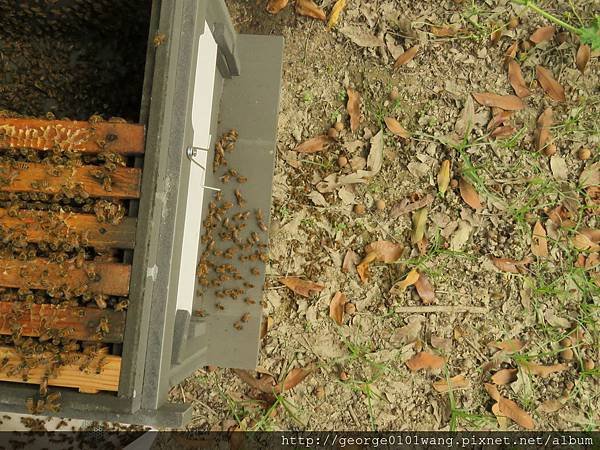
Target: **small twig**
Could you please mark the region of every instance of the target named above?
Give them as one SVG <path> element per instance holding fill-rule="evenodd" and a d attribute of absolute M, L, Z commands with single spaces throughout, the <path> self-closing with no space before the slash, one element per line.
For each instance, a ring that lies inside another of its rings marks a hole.
<path fill-rule="evenodd" d="M 181 384 L 180 387 L 183 403 L 186 403 L 186 399 L 184 390 Z"/>
<path fill-rule="evenodd" d="M 401 307 L 395 308 L 395 313 L 408 313 L 412 314 L 425 313 L 457 313 L 464 312 L 476 314 L 485 314 L 489 312 L 489 309 L 485 307 L 463 306 L 446 306 L 440 305 L 438 306 L 427 306 Z"/>
<path fill-rule="evenodd" d="M 361 424 L 354 410 L 350 404 L 348 406 L 348 410 L 351 417 L 357 426 L 357 427 L 361 428 Z"/>

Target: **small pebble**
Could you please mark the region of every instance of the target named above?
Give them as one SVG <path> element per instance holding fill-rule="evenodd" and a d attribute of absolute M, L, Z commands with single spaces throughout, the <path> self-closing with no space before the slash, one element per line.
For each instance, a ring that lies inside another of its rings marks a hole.
<path fill-rule="evenodd" d="M 347 381 L 349 379 L 349 375 L 345 371 L 341 371 L 339 375 L 339 379 L 342 381 Z"/>
<path fill-rule="evenodd" d="M 339 156 L 337 161 L 340 168 L 346 167 L 348 163 L 348 159 L 344 156 L 343 155 Z"/>
<path fill-rule="evenodd" d="M 583 362 L 583 366 L 584 370 L 589 371 L 593 370 L 595 366 L 595 364 L 593 360 L 591 359 L 585 359 Z"/>
<path fill-rule="evenodd" d="M 355 304 L 349 302 L 344 305 L 344 312 L 349 315 L 354 315 L 356 312 L 356 308 Z"/>
<path fill-rule="evenodd" d="M 377 201 L 376 199 L 375 205 L 377 210 L 381 211 L 385 210 L 386 204 L 384 200 L 380 199 L 378 199 Z"/>
<path fill-rule="evenodd" d="M 334 129 L 339 132 L 343 131 L 345 127 L 343 123 L 341 122 L 336 122 L 334 125 Z"/>
<path fill-rule="evenodd" d="M 355 214 L 360 215 L 361 215 L 365 214 L 366 210 L 366 208 L 364 204 L 359 203 L 354 206 L 354 210 Z"/>
<path fill-rule="evenodd" d="M 400 95 L 398 89 L 395 85 L 390 92 L 389 95 L 390 100 L 394 101 L 398 99 Z"/>
<path fill-rule="evenodd" d="M 577 155 L 578 159 L 583 161 L 587 160 L 591 158 L 591 150 L 588 148 L 582 148 L 578 151 Z"/>
<path fill-rule="evenodd" d="M 333 127 L 329 129 L 327 133 L 328 136 L 333 139 L 337 139 L 339 136 L 339 132 Z"/>
<path fill-rule="evenodd" d="M 560 356 L 562 360 L 566 361 L 570 361 L 572 360 L 574 355 L 573 352 L 571 348 L 565 348 L 560 352 Z"/>
<path fill-rule="evenodd" d="M 458 180 L 453 178 L 450 182 L 450 185 L 452 189 L 456 189 L 457 188 L 459 184 Z"/>

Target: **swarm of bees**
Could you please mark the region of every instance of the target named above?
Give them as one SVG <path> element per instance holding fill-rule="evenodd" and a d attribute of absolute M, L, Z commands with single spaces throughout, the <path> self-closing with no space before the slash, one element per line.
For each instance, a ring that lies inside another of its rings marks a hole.
<path fill-rule="evenodd" d="M 245 210 L 248 203 L 242 192 L 242 185 L 247 182 L 247 178 L 234 169 L 228 166 L 225 155 L 234 151 L 238 135 L 237 130 L 230 130 L 219 139 L 215 147 L 213 168 L 216 172 L 220 167 L 224 172 L 218 179 L 224 184 L 235 183 L 230 199 L 225 199 L 224 191 L 215 193 L 208 205 L 208 213 L 203 222 L 203 234 L 200 239 L 204 247 L 197 268 L 197 275 L 201 290 L 197 293 L 204 296 L 210 289 L 217 301 L 214 305 L 215 311 L 224 311 L 229 301 L 243 301 L 245 305 L 253 305 L 257 302 L 247 295 L 248 289 L 253 289 L 255 285 L 246 280 L 246 276 L 259 276 L 261 272 L 258 265 L 252 263 L 268 262 L 266 237 L 260 235 L 268 230 L 261 209 Z M 234 329 L 241 330 L 250 319 L 250 313 L 246 313 L 232 325 Z M 202 310 L 202 318 L 206 315 L 206 311 Z"/>

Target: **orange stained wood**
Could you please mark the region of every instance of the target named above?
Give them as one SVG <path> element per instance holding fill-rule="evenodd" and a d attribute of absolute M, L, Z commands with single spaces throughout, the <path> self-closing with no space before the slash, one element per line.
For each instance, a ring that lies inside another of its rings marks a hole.
<path fill-rule="evenodd" d="M 46 334 L 51 338 L 56 331 L 71 329 L 64 336 L 70 339 L 111 343 L 122 343 L 123 341 L 126 314 L 124 311 L 104 310 L 96 308 L 68 308 L 55 305 L 43 304 L 44 305 L 35 304 L 29 305 L 22 302 L 0 302 L 0 334 L 12 334 L 12 327 L 17 325 L 22 336 L 37 337 Z M 107 326 L 104 331 L 100 332 L 100 320 L 104 320 Z"/>
<path fill-rule="evenodd" d="M 20 261 L 16 259 L 1 259 L 0 260 L 0 287 L 42 289 L 65 288 L 76 291 L 88 292 L 119 296 L 128 296 L 131 271 L 131 265 L 112 263 L 102 263 L 86 262 L 81 268 L 77 268 L 74 262 L 70 261 L 62 263 L 52 262 L 43 258 L 39 258 L 28 261 Z"/>
<path fill-rule="evenodd" d="M 7 192 L 40 192 L 50 194 L 55 194 L 60 192 L 77 194 L 81 190 L 85 191 L 91 197 L 105 197 L 121 199 L 134 199 L 140 197 L 141 169 L 133 168 L 119 167 L 112 172 L 104 172 L 104 168 L 97 166 L 82 166 L 76 167 L 56 166 L 34 163 L 20 163 L 18 164 L 0 164 L 0 191 Z M 103 180 L 106 176 L 110 176 L 110 190 L 105 189 Z"/>
<path fill-rule="evenodd" d="M 59 242 L 67 242 L 68 233 L 74 232 L 88 240 L 87 245 L 102 248 L 112 248 L 133 249 L 135 244 L 136 218 L 125 217 L 120 224 L 99 223 L 94 215 L 88 214 L 64 213 L 49 213 L 44 211 L 18 210 L 16 217 L 11 217 L 6 209 L 0 208 L 0 227 L 7 232 L 13 232 L 19 235 L 23 235 L 26 241 L 35 243 L 56 241 L 58 237 Z"/>
<path fill-rule="evenodd" d="M 121 367 L 121 357 L 112 355 L 102 355 L 91 359 L 82 354 L 76 354 L 73 362 L 57 369 L 56 374 L 48 378 L 48 385 L 72 388 L 78 388 L 80 392 L 95 393 L 99 391 L 118 391 L 119 379 Z M 52 359 L 52 354 L 44 354 L 39 356 L 39 367 L 34 367 L 29 370 L 25 379 L 22 373 L 9 374 L 10 370 L 20 364 L 22 360 L 13 347 L 0 347 L 0 381 L 36 384 L 42 383 L 48 366 L 48 362 Z M 101 370 L 97 370 L 100 365 Z"/>
<path fill-rule="evenodd" d="M 38 150 L 51 150 L 58 149 L 86 153 L 112 152 L 122 154 L 144 154 L 145 132 L 143 125 L 135 124 L 102 122 L 93 124 L 88 122 L 13 118 L 0 118 L 0 148 L 28 148 Z"/>

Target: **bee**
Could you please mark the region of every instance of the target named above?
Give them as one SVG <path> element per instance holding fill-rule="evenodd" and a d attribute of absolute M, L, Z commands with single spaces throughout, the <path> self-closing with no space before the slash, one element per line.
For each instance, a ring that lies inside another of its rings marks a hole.
<path fill-rule="evenodd" d="M 223 253 L 223 257 L 227 259 L 231 259 L 234 255 L 237 249 L 234 247 L 230 247 Z"/>
<path fill-rule="evenodd" d="M 110 332 L 110 328 L 108 319 L 106 317 L 102 317 L 99 322 L 99 324 L 96 331 L 102 335 L 106 335 Z"/>
<path fill-rule="evenodd" d="M 206 316 L 206 312 L 202 309 L 198 309 L 193 311 L 193 315 L 196 317 L 200 317 L 201 318 Z"/>
<path fill-rule="evenodd" d="M 225 309 L 223 305 L 220 303 L 216 303 L 215 305 L 216 309 L 221 310 L 221 311 Z"/>
<path fill-rule="evenodd" d="M 219 298 L 225 298 L 226 296 L 225 292 L 223 291 L 216 291 L 215 294 L 216 297 Z"/>
<path fill-rule="evenodd" d="M 107 308 L 107 304 L 105 298 L 102 294 L 98 294 L 94 296 L 94 300 L 99 309 L 105 309 Z"/>
<path fill-rule="evenodd" d="M 250 270 L 251 274 L 256 276 L 260 275 L 260 269 L 257 267 L 252 267 Z"/>
<path fill-rule="evenodd" d="M 248 178 L 243 176 L 240 176 L 236 177 L 237 182 L 241 184 L 242 184 L 246 183 L 248 179 L 246 179 Z"/>
<path fill-rule="evenodd" d="M 231 177 L 229 174 L 226 174 L 220 177 L 219 178 L 222 183 L 228 183 Z"/>
<path fill-rule="evenodd" d="M 252 298 L 248 297 L 244 299 L 244 302 L 249 305 L 254 305 L 256 302 Z"/>
<path fill-rule="evenodd" d="M 48 378 L 46 377 L 44 377 L 41 382 L 39 388 L 39 392 L 42 397 L 46 397 L 47 393 L 48 383 Z"/>
<path fill-rule="evenodd" d="M 255 285 L 251 283 L 245 281 L 243 284 L 244 287 L 251 289 L 255 287 Z"/>
<path fill-rule="evenodd" d="M 239 189 L 235 189 L 234 192 L 234 194 L 236 198 L 237 204 L 241 207 L 245 206 L 246 202 L 240 190 Z"/>
<path fill-rule="evenodd" d="M 123 300 L 114 305 L 114 310 L 117 311 L 123 311 L 127 309 L 129 304 L 128 300 Z"/>
<path fill-rule="evenodd" d="M 233 326 L 235 330 L 241 331 L 243 328 L 243 326 L 241 322 L 240 321 L 236 321 Z"/>
<path fill-rule="evenodd" d="M 240 319 L 241 322 L 246 323 L 248 322 L 251 316 L 250 313 L 244 313 Z"/>
<path fill-rule="evenodd" d="M 106 356 L 102 356 L 98 361 L 97 363 L 96 370 L 96 374 L 99 375 L 102 373 L 102 370 L 104 366 L 108 364 L 107 358 Z"/>

